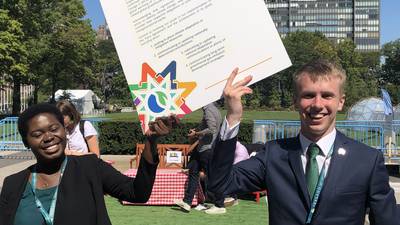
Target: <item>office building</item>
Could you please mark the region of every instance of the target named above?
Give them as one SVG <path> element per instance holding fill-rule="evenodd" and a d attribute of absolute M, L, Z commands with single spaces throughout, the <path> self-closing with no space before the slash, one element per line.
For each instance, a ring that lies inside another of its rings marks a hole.
<path fill-rule="evenodd" d="M 336 43 L 338 43 L 342 40 L 348 38 L 353 40 L 356 45 L 356 50 L 364 52 L 380 50 L 380 0 L 264 0 L 267 6 L 279 33 L 284 37 L 289 33 L 299 30 L 303 30 L 311 32 L 318 31 L 322 32 L 325 36 Z"/>

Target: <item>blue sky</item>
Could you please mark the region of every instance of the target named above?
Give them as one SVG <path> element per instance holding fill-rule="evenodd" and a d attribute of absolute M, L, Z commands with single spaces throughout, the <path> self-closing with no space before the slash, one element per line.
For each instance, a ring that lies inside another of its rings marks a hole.
<path fill-rule="evenodd" d="M 381 0 L 381 44 L 383 44 L 400 38 L 400 0 Z M 99 25 L 104 24 L 105 19 L 100 5 L 99 0 L 83 0 L 87 13 L 87 18 L 91 19 L 92 27 L 96 29 Z"/>

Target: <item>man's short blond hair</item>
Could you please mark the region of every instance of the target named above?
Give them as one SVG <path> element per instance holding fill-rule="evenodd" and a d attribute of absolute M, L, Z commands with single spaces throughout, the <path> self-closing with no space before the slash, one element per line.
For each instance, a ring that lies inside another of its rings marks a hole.
<path fill-rule="evenodd" d="M 293 76 L 293 80 L 295 87 L 296 93 L 297 95 L 298 83 L 301 77 L 307 74 L 313 82 L 318 81 L 322 79 L 325 80 L 329 80 L 334 77 L 340 79 L 340 90 L 342 95 L 344 92 L 346 81 L 346 73 L 341 66 L 327 60 L 319 59 L 320 60 L 315 60 L 306 64 L 296 71 Z"/>

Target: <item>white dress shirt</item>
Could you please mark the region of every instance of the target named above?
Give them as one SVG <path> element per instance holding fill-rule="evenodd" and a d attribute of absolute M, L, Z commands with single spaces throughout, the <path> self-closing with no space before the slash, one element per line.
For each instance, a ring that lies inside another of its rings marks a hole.
<path fill-rule="evenodd" d="M 325 176 L 327 172 L 330 164 L 331 157 L 327 158 L 327 156 L 334 143 L 336 136 L 336 129 L 333 129 L 332 131 L 323 137 L 314 144 L 318 145 L 321 150 L 321 151 L 317 156 L 316 158 L 318 165 L 319 172 L 321 172 L 323 166 L 325 161 Z M 308 139 L 300 132 L 299 137 L 300 135 L 300 141 L 302 149 L 301 159 L 303 167 L 304 172 L 306 171 L 306 167 L 308 159 L 307 157 L 307 153 L 309 145 L 313 142 Z"/>

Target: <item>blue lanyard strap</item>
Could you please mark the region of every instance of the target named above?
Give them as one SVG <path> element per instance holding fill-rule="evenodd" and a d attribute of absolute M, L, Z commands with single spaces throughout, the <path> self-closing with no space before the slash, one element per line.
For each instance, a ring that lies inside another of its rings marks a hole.
<path fill-rule="evenodd" d="M 310 224 L 317 204 L 323 187 L 325 178 L 326 176 L 325 172 L 326 168 L 325 169 L 326 160 L 330 158 L 332 155 L 334 146 L 333 143 L 323 163 L 323 166 L 320 173 L 318 180 L 317 186 L 315 190 L 314 194 L 312 198 L 312 202 L 309 213 L 308 214 L 306 224 Z"/>
<path fill-rule="evenodd" d="M 37 198 L 36 193 L 36 180 L 37 182 L 36 176 L 37 178 L 36 168 L 35 168 L 33 173 L 32 174 L 32 182 L 31 187 L 35 200 L 36 205 L 43 217 L 47 225 L 53 225 L 55 208 L 57 199 L 58 191 L 59 184 L 58 184 L 54 193 L 49 211 L 49 212 L 46 211 L 43 206 L 40 200 Z M 60 174 L 59 182 L 60 184 L 67 162 L 67 156 L 66 156 L 62 164 Z"/>

